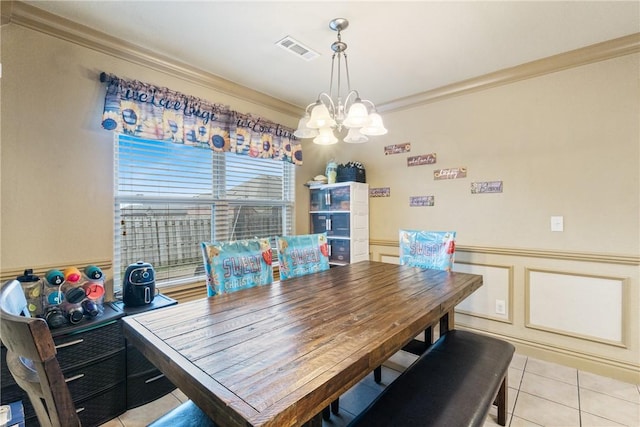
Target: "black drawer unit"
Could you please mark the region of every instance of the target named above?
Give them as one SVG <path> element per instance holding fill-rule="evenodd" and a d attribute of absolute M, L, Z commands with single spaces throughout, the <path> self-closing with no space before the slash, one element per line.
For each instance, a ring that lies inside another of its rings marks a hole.
<path fill-rule="evenodd" d="M 127 408 L 130 409 L 146 404 L 173 391 L 176 387 L 150 362 L 133 346 L 127 344 Z"/>
<path fill-rule="evenodd" d="M 333 262 L 340 263 L 350 263 L 350 240 L 328 239 L 330 247 L 330 251 L 329 260 Z"/>
<path fill-rule="evenodd" d="M 111 388 L 91 397 L 75 403 L 78 414 L 83 427 L 88 426 L 99 426 L 127 411 L 126 402 L 124 398 L 126 391 L 126 380 Z"/>
<path fill-rule="evenodd" d="M 328 237 L 329 236 L 350 237 L 350 213 L 338 212 L 336 213 L 311 213 L 311 233 L 314 234 L 326 232 Z"/>
<path fill-rule="evenodd" d="M 126 411 L 126 347 L 119 320 L 124 315 L 105 303 L 104 312 L 101 316 L 84 321 L 80 324 L 52 330 L 52 334 L 57 351 L 57 358 L 69 388 L 83 426 L 97 426 L 116 417 Z M 24 408 L 26 426 L 40 426 L 28 396 L 16 384 L 6 366 L 6 348 L 2 346 L 0 401 L 4 404 L 18 400 L 22 400 Z"/>
<path fill-rule="evenodd" d="M 126 372 L 127 380 L 126 401 L 127 409 L 131 409 L 145 404 L 162 397 L 176 388 L 167 378 L 132 345 L 127 344 L 127 353 Z M 151 304 L 137 307 L 125 307 L 122 302 L 112 302 L 114 309 L 121 310 L 125 316 L 162 308 L 176 304 L 178 302 L 162 294 L 158 294 L 154 298 Z"/>
<path fill-rule="evenodd" d="M 67 383 L 83 427 L 98 426 L 120 415 L 128 410 L 150 402 L 174 390 L 175 386 L 133 346 L 127 344 L 122 332 L 120 319 L 124 316 L 177 304 L 175 300 L 158 293 L 150 305 L 132 308 L 124 307 L 123 302 L 105 303 L 103 315 L 91 319 L 87 319 L 80 324 L 52 330 L 52 334 L 57 351 L 57 358 Z M 28 397 L 15 382 L 6 365 L 6 348 L 1 346 L 0 386 L 0 402 L 4 405 L 21 399 L 24 409 L 26 427 L 39 427 L 35 412 Z"/>

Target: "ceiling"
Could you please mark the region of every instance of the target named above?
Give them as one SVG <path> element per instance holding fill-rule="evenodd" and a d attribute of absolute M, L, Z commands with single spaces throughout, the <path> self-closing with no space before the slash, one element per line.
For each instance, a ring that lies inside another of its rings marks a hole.
<path fill-rule="evenodd" d="M 342 34 L 342 41 L 346 42 L 352 88 L 378 105 L 506 68 L 634 33 L 640 32 L 640 1 L 356 1 L 106 1 L 25 1 L 31 5 L 161 54 L 303 108 L 314 101 L 320 91 L 328 91 L 332 50 L 330 46 L 337 38 L 328 25 L 332 18 L 341 17 L 350 20 L 350 26 Z M 275 44 L 287 35 L 321 55 L 308 62 Z"/>

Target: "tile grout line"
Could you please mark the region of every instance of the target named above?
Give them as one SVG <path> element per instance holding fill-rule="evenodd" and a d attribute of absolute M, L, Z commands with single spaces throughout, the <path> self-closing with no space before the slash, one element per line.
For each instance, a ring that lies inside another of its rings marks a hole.
<path fill-rule="evenodd" d="M 576 370 L 576 381 L 577 387 L 578 407 L 578 413 L 579 423 L 580 427 L 582 427 L 582 411 L 581 407 L 580 390 L 580 379 L 579 370 Z"/>
<path fill-rule="evenodd" d="M 513 408 L 509 422 L 507 427 L 510 427 L 513 421 L 513 419 L 520 391 L 521 386 L 524 378 L 524 375 L 528 361 L 528 357 L 526 357 L 524 363 L 522 371 L 522 374 L 516 390 L 516 395 L 514 399 Z"/>

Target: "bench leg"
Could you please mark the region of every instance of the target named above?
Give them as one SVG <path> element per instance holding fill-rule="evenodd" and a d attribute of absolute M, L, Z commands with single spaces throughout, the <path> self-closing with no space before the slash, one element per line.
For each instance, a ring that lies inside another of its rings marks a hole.
<path fill-rule="evenodd" d="M 336 398 L 331 404 L 331 412 L 336 415 L 340 414 L 339 413 L 339 398 Z"/>
<path fill-rule="evenodd" d="M 325 421 L 329 421 L 330 419 L 330 406 L 326 406 L 322 411 L 322 417 Z"/>
<path fill-rule="evenodd" d="M 380 382 L 381 384 L 381 366 L 378 366 L 378 367 L 374 369 L 374 381 L 379 384 Z"/>
<path fill-rule="evenodd" d="M 506 373 L 502 382 L 496 397 L 497 413 L 497 421 L 499 425 L 504 426 L 506 425 L 507 411 L 507 404 L 508 398 L 507 399 L 508 392 L 507 387 L 508 379 Z"/>

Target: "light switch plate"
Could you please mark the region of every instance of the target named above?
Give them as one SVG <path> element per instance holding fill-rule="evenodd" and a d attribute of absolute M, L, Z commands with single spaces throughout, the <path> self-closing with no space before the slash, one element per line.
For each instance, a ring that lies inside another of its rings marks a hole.
<path fill-rule="evenodd" d="M 563 230 L 563 216 L 551 216 L 550 225 L 551 223 L 551 231 L 558 232 L 562 232 Z"/>

